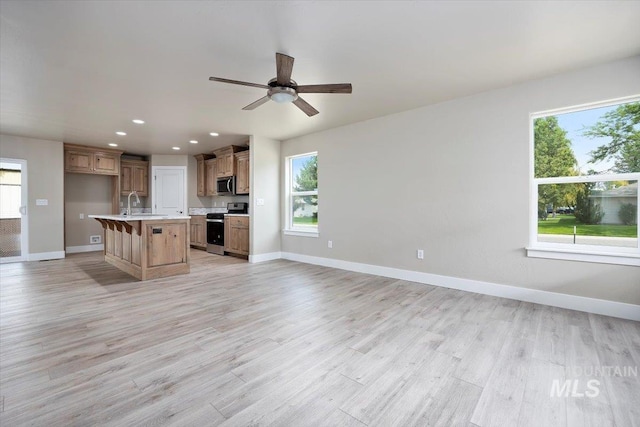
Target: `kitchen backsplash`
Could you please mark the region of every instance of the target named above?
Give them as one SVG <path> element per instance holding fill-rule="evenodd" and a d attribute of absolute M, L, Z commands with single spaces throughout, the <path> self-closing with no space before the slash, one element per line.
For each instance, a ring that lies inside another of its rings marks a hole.
<path fill-rule="evenodd" d="M 152 213 L 152 209 L 150 208 L 140 208 L 132 207 L 131 210 L 133 214 L 146 213 Z M 126 214 L 127 210 L 126 206 L 125 208 L 121 207 L 120 210 L 120 214 L 122 215 Z"/>
<path fill-rule="evenodd" d="M 188 215 L 205 215 L 208 213 L 226 213 L 227 209 L 223 207 L 218 207 L 214 208 L 188 208 Z M 136 214 L 145 213 L 152 213 L 152 208 L 136 208 L 132 207 L 132 213 Z M 126 213 L 126 208 L 120 208 L 120 214 L 123 215 Z"/>
<path fill-rule="evenodd" d="M 208 213 L 226 213 L 227 209 L 224 207 L 216 207 L 214 208 L 189 208 L 188 211 L 188 215 L 205 215 Z"/>

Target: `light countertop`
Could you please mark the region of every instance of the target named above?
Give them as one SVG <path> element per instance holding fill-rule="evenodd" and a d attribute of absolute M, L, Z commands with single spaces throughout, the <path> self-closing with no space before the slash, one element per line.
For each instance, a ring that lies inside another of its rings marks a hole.
<path fill-rule="evenodd" d="M 165 220 L 190 219 L 190 216 L 180 215 L 173 215 L 151 214 L 135 214 L 133 215 L 88 215 L 89 218 L 102 219 L 127 222 L 134 221 L 142 221 Z"/>

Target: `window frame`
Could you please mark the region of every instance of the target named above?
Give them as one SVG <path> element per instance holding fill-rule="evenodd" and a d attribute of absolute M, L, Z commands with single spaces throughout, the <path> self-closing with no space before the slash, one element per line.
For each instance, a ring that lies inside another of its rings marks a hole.
<path fill-rule="evenodd" d="M 536 119 L 546 117 L 633 102 L 640 102 L 640 94 L 622 98 L 533 113 L 529 114 L 529 179 L 530 183 L 529 194 L 529 245 L 525 248 L 528 257 L 578 261 L 623 265 L 640 266 L 640 235 L 636 247 L 622 247 L 543 242 L 538 242 L 538 186 L 546 184 L 562 184 L 624 180 L 640 182 L 640 172 L 628 173 L 611 173 L 599 175 L 590 175 L 535 178 L 535 154 L 534 123 Z M 638 192 L 636 203 L 640 208 L 640 192 Z"/>
<path fill-rule="evenodd" d="M 293 223 L 294 216 L 292 211 L 293 201 L 293 197 L 300 196 L 318 196 L 319 192 L 317 187 L 315 191 L 293 191 L 293 161 L 298 158 L 304 157 L 315 156 L 318 162 L 318 151 L 308 152 L 285 157 L 285 226 L 283 230 L 283 234 L 304 237 L 319 237 L 319 224 L 314 227 L 295 227 Z"/>

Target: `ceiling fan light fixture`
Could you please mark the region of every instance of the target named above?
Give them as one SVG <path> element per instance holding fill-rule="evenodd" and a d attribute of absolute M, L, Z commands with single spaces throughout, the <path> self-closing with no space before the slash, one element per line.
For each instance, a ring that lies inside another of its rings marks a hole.
<path fill-rule="evenodd" d="M 293 88 L 277 86 L 268 90 L 268 95 L 270 99 L 277 103 L 289 103 L 295 101 L 298 97 L 296 92 Z"/>
<path fill-rule="evenodd" d="M 299 86 L 291 77 L 294 62 L 294 58 L 282 53 L 276 52 L 276 68 L 277 76 L 269 80 L 266 86 L 265 85 L 217 77 L 209 77 L 210 81 L 240 85 L 267 89 L 267 95 L 243 107 L 242 110 L 253 110 L 271 100 L 278 103 L 292 103 L 309 117 L 312 117 L 320 112 L 303 99 L 298 96 L 298 92 L 303 93 L 344 93 L 348 94 L 352 93 L 352 85 L 349 83 L 304 85 Z"/>

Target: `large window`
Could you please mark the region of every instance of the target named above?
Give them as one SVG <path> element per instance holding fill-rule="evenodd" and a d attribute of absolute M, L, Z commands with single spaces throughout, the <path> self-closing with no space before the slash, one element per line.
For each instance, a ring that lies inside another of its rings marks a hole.
<path fill-rule="evenodd" d="M 317 236 L 318 230 L 318 185 L 317 172 L 318 168 L 317 153 L 317 152 L 287 157 L 286 162 L 286 223 L 285 232 L 292 234 L 299 234 L 310 236 Z"/>
<path fill-rule="evenodd" d="M 530 244 L 528 254 L 532 256 L 619 264 L 640 265 L 640 254 L 638 234 L 638 182 L 640 178 L 640 98 L 634 97 L 619 101 L 532 115 L 532 169 Z"/>

